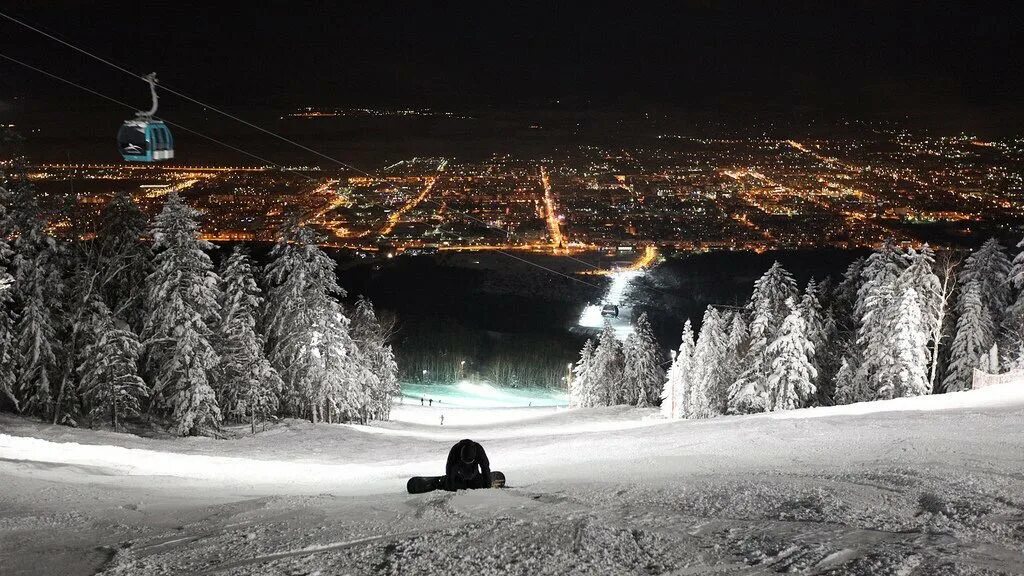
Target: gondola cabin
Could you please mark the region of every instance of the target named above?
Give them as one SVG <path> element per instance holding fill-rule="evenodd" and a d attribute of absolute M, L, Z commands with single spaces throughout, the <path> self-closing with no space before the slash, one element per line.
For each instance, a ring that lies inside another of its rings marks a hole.
<path fill-rule="evenodd" d="M 618 317 L 619 313 L 619 309 L 617 305 L 611 304 L 604 304 L 601 309 L 601 316 L 608 318 L 614 318 Z"/>
<path fill-rule="evenodd" d="M 135 119 L 124 121 L 117 135 L 118 146 L 124 160 L 134 162 L 154 162 L 174 158 L 174 144 L 172 135 L 169 129 L 163 121 Z"/>

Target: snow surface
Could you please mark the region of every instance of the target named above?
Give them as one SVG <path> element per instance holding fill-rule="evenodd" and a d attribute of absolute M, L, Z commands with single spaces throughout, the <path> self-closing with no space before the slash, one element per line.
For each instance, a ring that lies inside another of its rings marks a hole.
<path fill-rule="evenodd" d="M 0 564 L 3 574 L 399 574 L 748 574 L 783 572 L 825 574 L 1024 574 L 1024 383 L 1015 382 L 963 393 L 702 421 L 664 421 L 651 409 L 445 408 L 399 405 L 396 421 L 367 427 L 284 421 L 257 435 L 228 439 L 157 439 L 55 426 L 0 415 Z M 477 439 L 486 447 L 494 467 L 507 473 L 510 489 L 409 496 L 403 488 L 408 475 L 441 473 L 447 448 L 462 436 Z M 466 424 L 439 426 L 431 420 L 442 412 L 466 411 Z"/>
<path fill-rule="evenodd" d="M 511 388 L 497 387 L 490 383 L 467 380 L 462 380 L 453 384 L 424 384 L 402 383 L 402 396 L 396 404 L 400 406 L 405 405 L 415 406 L 420 404 L 421 397 L 424 401 L 432 400 L 441 407 L 472 408 L 523 407 L 536 406 L 568 406 L 568 397 L 564 391 L 538 388 Z"/>

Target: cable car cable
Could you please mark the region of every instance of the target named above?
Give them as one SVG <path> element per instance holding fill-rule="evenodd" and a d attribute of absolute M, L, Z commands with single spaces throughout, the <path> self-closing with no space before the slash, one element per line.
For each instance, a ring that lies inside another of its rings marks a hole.
<path fill-rule="evenodd" d="M 224 116 L 298 147 L 337 164 L 368 176 L 372 176 L 371 174 L 353 166 L 291 140 L 274 132 L 235 116 L 209 104 L 172 89 L 162 84 L 162 90 L 214 111 Z M 116 69 L 137 78 L 145 80 L 145 75 L 138 74 L 126 68 L 76 46 L 62 39 L 30 25 L 1 11 L 0 16 L 68 47 Z"/>
<path fill-rule="evenodd" d="M 19 65 L 89 93 L 130 109 L 135 109 L 136 106 L 126 103 L 87 87 L 4 54 L 0 52 L 0 57 Z M 179 124 L 164 120 L 165 123 L 179 129 L 201 137 L 217 144 L 258 160 L 268 165 L 283 169 L 282 165 L 207 135 Z M 312 181 L 316 181 L 300 172 L 294 172 Z"/>

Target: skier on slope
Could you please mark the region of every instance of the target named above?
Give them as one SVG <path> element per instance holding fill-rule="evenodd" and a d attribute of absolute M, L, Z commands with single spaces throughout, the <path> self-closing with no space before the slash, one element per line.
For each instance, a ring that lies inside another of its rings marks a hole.
<path fill-rule="evenodd" d="M 466 489 L 491 488 L 491 473 L 489 461 L 484 450 L 480 444 L 468 439 L 464 439 L 455 444 L 450 451 L 446 466 L 446 473 L 441 482 L 441 487 L 446 490 L 451 491 Z"/>

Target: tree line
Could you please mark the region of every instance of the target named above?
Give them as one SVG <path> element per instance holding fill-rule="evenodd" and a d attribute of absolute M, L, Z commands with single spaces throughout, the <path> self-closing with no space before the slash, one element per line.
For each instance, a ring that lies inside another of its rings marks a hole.
<path fill-rule="evenodd" d="M 199 213 L 172 192 L 151 223 L 126 193 L 115 196 L 103 209 L 94 239 L 65 242 L 52 237 L 24 171 L 12 162 L 0 174 L 0 408 L 68 425 L 95 425 L 106 422 L 116 429 L 145 413 L 163 421 L 177 435 L 212 434 L 225 422 L 256 424 L 273 415 L 331 422 L 387 419 L 398 387 L 397 367 L 389 340 L 392 330 L 378 321 L 371 302 L 361 299 L 347 311 L 340 301 L 346 294 L 336 281 L 335 262 L 317 246 L 314 231 L 297 224 L 286 226 L 271 252 L 269 264 L 263 270 L 242 247 L 236 247 L 216 271 L 209 255 L 214 246 L 199 237 Z"/>
<path fill-rule="evenodd" d="M 682 342 L 667 360 L 662 356 L 643 314 L 623 345 L 608 324 L 597 340 L 587 341 L 575 365 L 569 403 L 574 406 L 629 404 L 646 407 L 660 402 L 662 413 L 669 418 L 699 418 L 849 403 L 971 389 L 974 369 L 995 373 L 1024 368 L 1024 250 L 1012 259 L 996 239 L 967 254 L 949 250 L 937 256 L 926 243 L 918 249 L 903 249 L 890 239 L 869 256 L 852 262 L 838 282 L 810 280 L 801 291 L 791 274 L 777 262 L 755 282 L 750 300 L 742 307 L 707 306 L 697 334 L 688 319 L 682 328 Z"/>

